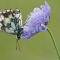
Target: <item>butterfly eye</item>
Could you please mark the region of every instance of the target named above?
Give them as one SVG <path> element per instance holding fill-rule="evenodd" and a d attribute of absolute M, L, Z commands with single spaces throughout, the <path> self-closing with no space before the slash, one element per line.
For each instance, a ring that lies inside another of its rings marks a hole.
<path fill-rule="evenodd" d="M 20 36 L 17 36 L 18 41 L 20 38 Z"/>

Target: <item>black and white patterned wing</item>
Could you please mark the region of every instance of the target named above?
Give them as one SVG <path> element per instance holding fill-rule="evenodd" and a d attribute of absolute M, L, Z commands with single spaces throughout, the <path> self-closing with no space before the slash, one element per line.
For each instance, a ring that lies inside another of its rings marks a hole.
<path fill-rule="evenodd" d="M 22 17 L 21 19 L 22 16 L 19 9 L 14 10 L 10 9 L 11 10 L 5 10 L 2 12 L 0 12 L 0 30 L 1 30 L 9 34 L 13 35 L 17 35 L 18 31 L 22 26 Z"/>

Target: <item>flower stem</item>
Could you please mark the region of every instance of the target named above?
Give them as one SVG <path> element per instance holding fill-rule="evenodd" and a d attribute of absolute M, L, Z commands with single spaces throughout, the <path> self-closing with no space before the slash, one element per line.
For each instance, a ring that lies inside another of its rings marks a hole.
<path fill-rule="evenodd" d="M 57 54 L 59 59 L 60 60 L 60 56 L 56 45 L 54 38 L 49 28 L 47 30 L 51 37 L 55 48 Z"/>

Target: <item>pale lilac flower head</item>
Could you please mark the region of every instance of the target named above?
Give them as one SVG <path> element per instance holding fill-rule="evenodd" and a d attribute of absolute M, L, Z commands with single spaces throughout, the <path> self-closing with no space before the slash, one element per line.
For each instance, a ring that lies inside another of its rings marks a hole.
<path fill-rule="evenodd" d="M 46 31 L 47 29 L 46 25 L 48 24 L 50 16 L 51 9 L 47 2 L 45 0 L 45 5 L 41 5 L 40 8 L 36 7 L 38 8 L 33 8 L 35 9 L 31 12 L 26 21 L 23 29 L 23 36 L 22 34 L 21 38 L 26 39 L 28 39 L 33 36 L 37 33 L 41 31 Z"/>

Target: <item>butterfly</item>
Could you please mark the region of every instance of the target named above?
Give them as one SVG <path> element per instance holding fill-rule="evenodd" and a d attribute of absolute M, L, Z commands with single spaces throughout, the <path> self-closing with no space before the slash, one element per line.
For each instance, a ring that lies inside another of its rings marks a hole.
<path fill-rule="evenodd" d="M 19 40 L 21 35 L 22 35 L 23 31 L 22 20 L 22 16 L 20 10 L 16 8 L 15 10 L 9 9 L 5 9 L 4 11 L 0 12 L 0 30 L 6 33 L 11 35 L 15 35 L 17 39 L 16 40 L 16 51 L 17 49 L 17 43 L 20 51 L 20 49 L 18 41 Z"/>

